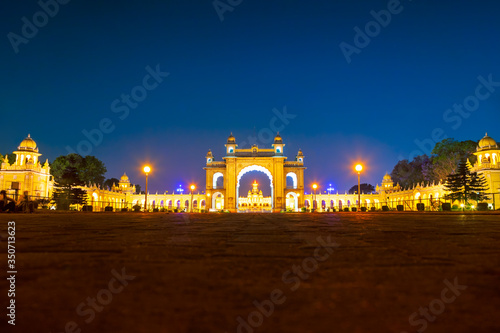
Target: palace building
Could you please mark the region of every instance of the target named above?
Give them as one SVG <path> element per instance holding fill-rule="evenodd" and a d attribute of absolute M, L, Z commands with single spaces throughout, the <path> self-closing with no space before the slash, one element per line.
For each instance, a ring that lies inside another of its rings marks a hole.
<path fill-rule="evenodd" d="M 39 158 L 42 154 L 40 154 L 36 142 L 28 135 L 20 144 L 15 152 L 16 159 L 14 163 L 10 165 L 7 154 L 3 160 L 0 167 L 0 189 L 6 189 L 13 193 L 27 191 L 33 197 L 45 198 L 52 196 L 53 178 L 50 173 L 50 167 L 47 159 L 42 166 Z"/>
<path fill-rule="evenodd" d="M 144 194 L 137 194 L 127 175 L 123 174 L 118 184 L 113 184 L 112 188 L 103 188 L 99 185 L 91 184 L 81 187 L 87 194 L 87 204 L 92 206 L 94 211 L 104 211 L 107 206 L 118 210 L 135 206 L 176 211 L 216 211 L 225 210 L 233 212 L 259 212 L 300 211 L 303 207 L 318 211 L 341 210 L 358 206 L 358 194 L 321 192 L 317 193 L 306 193 L 304 183 L 305 157 L 300 149 L 291 161 L 284 154 L 285 145 L 278 132 L 270 148 L 261 148 L 256 145 L 246 149 L 239 149 L 235 138 L 231 133 L 226 142 L 225 156 L 220 160 L 216 160 L 210 149 L 206 155 L 205 176 L 205 187 L 196 193 L 148 193 L 146 204 Z M 28 191 L 31 196 L 39 198 L 50 198 L 54 185 L 47 160 L 42 166 L 39 159 L 41 155 L 34 140 L 28 135 L 14 152 L 17 160 L 11 165 L 6 157 L 0 167 L 0 188 L 8 190 L 11 194 L 17 191 Z M 431 184 L 415 184 L 410 188 L 404 188 L 393 182 L 390 175 L 386 174 L 383 178 L 380 186 L 376 185 L 376 193 L 360 194 L 361 207 L 380 209 L 383 205 L 395 210 L 396 206 L 403 206 L 404 210 L 416 210 L 417 203 L 423 203 L 428 210 L 437 210 L 442 202 L 446 192 L 442 182 Z M 479 141 L 475 154 L 478 158 L 471 171 L 484 175 L 487 182 L 490 207 L 498 209 L 500 205 L 500 166 L 499 162 L 500 150 L 495 140 L 486 135 Z M 241 178 L 250 171 L 260 171 L 268 177 L 272 196 L 264 197 L 256 181 L 245 197 L 240 192 Z"/>
<path fill-rule="evenodd" d="M 258 187 L 259 184 L 255 181 L 252 184 L 252 189 L 248 191 L 247 197 L 241 197 L 238 199 L 240 210 L 251 212 L 257 212 L 270 211 L 272 202 L 271 201 L 271 197 L 264 197 L 262 191 Z"/>

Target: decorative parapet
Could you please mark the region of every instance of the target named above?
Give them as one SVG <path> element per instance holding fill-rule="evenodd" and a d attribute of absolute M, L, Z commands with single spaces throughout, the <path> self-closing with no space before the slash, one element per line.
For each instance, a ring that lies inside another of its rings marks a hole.
<path fill-rule="evenodd" d="M 226 167 L 226 163 L 222 162 L 209 162 L 211 163 L 207 163 L 207 167 L 218 168 L 224 168 Z"/>

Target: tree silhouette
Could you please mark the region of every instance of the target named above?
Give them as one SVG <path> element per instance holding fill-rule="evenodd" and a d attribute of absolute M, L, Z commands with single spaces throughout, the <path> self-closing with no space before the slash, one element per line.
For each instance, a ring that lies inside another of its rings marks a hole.
<path fill-rule="evenodd" d="M 469 161 L 462 160 L 459 164 L 456 173 L 448 175 L 444 187 L 449 193 L 445 195 L 445 199 L 453 201 L 457 200 L 466 204 L 471 200 L 473 200 L 477 202 L 487 200 L 489 199 L 485 193 L 488 189 L 486 181 L 484 177 L 476 172 L 471 172 L 471 165 Z"/>
<path fill-rule="evenodd" d="M 375 190 L 374 186 L 370 184 L 365 183 L 361 183 L 360 186 L 361 193 L 365 193 L 366 194 L 374 192 Z M 353 194 L 357 193 L 358 189 L 358 185 L 356 184 L 350 188 L 348 192 L 349 194 Z"/>

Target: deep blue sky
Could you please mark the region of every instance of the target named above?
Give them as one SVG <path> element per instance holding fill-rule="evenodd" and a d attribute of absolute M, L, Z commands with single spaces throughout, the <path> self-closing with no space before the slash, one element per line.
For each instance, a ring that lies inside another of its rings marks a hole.
<path fill-rule="evenodd" d="M 286 144 L 285 155 L 292 159 L 300 147 L 306 156 L 306 185 L 316 181 L 324 188 L 330 183 L 342 192 L 358 182 L 351 166 L 360 159 L 368 166 L 361 181 L 378 184 L 386 171 L 390 172 L 400 158 L 408 158 L 417 147 L 415 140 L 430 139 L 433 129 L 440 128 L 451 138 L 479 140 L 486 132 L 500 141 L 500 86 L 456 129 L 442 118 L 445 111 L 475 93 L 479 75 L 500 82 L 499 1 L 455 1 L 406 0 L 401 2 L 402 9 L 348 64 L 339 46 L 343 42 L 353 44 L 355 25 L 363 29 L 373 18 L 369 12 L 387 9 L 387 1 L 244 1 L 220 20 L 211 1 L 115 1 L 95 2 L 71 0 L 26 44 L 21 44 L 16 55 L 7 36 L 9 31 L 21 35 L 23 15 L 30 20 L 40 8 L 36 1 L 10 1 L 2 3 L 0 25 L 3 36 L 0 45 L 0 103 L 2 130 L 1 153 L 11 153 L 28 133 L 37 141 L 44 158 L 51 160 L 67 152 L 66 146 L 76 147 L 85 138 L 81 131 L 96 129 L 103 118 L 110 118 L 115 127 L 91 153 L 105 162 L 108 169 L 107 177 L 119 177 L 125 171 L 135 183 L 145 184 L 140 168 L 146 161 L 154 166 L 149 183 L 152 191 L 171 191 L 179 185 L 194 182 L 204 187 L 205 154 L 210 148 L 218 159 L 222 157 L 227 136 L 232 131 L 239 143 L 269 127 L 276 108 L 297 116 L 280 132 Z M 122 120 L 110 108 L 112 102 L 141 83 L 147 66 L 154 67 L 171 74 Z"/>

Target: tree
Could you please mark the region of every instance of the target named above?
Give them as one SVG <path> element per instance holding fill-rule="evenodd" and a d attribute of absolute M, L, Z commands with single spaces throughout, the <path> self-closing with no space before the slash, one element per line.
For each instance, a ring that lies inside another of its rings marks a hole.
<path fill-rule="evenodd" d="M 141 193 L 141 186 L 139 184 L 135 184 L 136 189 L 136 193 L 139 194 Z M 133 184 L 132 186 L 134 186 Z"/>
<path fill-rule="evenodd" d="M 102 161 L 93 156 L 89 156 L 83 157 L 77 154 L 67 154 L 69 155 L 57 157 L 51 165 L 51 172 L 56 182 L 60 182 L 68 167 L 75 168 L 78 179 L 85 184 L 97 184 L 102 185 L 105 179 L 104 175 L 107 170 Z"/>
<path fill-rule="evenodd" d="M 484 176 L 477 174 L 477 172 L 470 172 L 471 166 L 469 161 L 462 160 L 459 164 L 456 173 L 448 175 L 444 186 L 446 190 L 450 192 L 450 193 L 444 196 L 446 200 L 456 201 L 457 200 L 466 204 L 468 203 L 470 199 L 475 200 L 476 202 L 488 200 L 488 196 L 484 193 L 488 188 Z"/>
<path fill-rule="evenodd" d="M 457 172 L 460 161 L 469 159 L 471 163 L 475 163 L 477 157 L 472 153 L 476 151 L 477 142 L 469 140 L 465 141 L 457 141 L 451 138 L 447 138 L 437 143 L 432 151 L 431 161 L 432 159 L 432 172 L 434 180 L 443 180 L 447 178 L 447 176 Z"/>
<path fill-rule="evenodd" d="M 71 182 L 71 180 L 76 181 L 80 181 L 79 172 L 83 159 L 83 157 L 77 154 L 69 154 L 65 156 L 60 156 L 55 159 L 50 165 L 51 169 L 51 173 L 54 177 L 54 181 L 57 183 Z M 63 179 L 65 175 L 71 177 L 71 179 L 66 181 Z M 71 169 L 71 172 L 67 169 Z M 73 179 L 76 177 L 78 179 Z"/>
<path fill-rule="evenodd" d="M 118 186 L 119 180 L 116 178 L 109 178 L 111 179 L 107 179 L 104 183 L 104 186 L 109 188 L 111 189 L 114 183 L 117 187 Z"/>
<path fill-rule="evenodd" d="M 373 185 L 365 183 L 361 183 L 360 186 L 361 193 L 369 194 L 375 191 L 375 189 Z M 357 184 L 353 186 L 352 186 L 348 192 L 350 194 L 356 194 L 358 191 L 358 186 Z"/>
<path fill-rule="evenodd" d="M 430 159 L 427 155 L 421 155 L 416 157 L 410 162 L 405 159 L 398 162 L 391 173 L 391 177 L 394 182 L 400 184 L 403 188 L 410 187 L 415 184 L 424 182 L 425 181 L 429 182 L 433 180 L 432 177 L 432 163 Z"/>
<path fill-rule="evenodd" d="M 103 162 L 93 156 L 86 156 L 83 158 L 83 162 L 79 171 L 81 180 L 86 184 L 90 183 L 94 183 L 102 185 L 105 179 L 104 175 L 107 171 L 107 170 Z"/>
<path fill-rule="evenodd" d="M 70 205 L 75 204 L 86 204 L 86 192 L 76 186 L 81 186 L 85 184 L 80 180 L 77 168 L 69 164 L 64 170 L 58 177 L 58 181 L 55 182 L 52 200 L 56 205 L 58 210 L 68 210 Z"/>
<path fill-rule="evenodd" d="M 16 159 L 16 155 L 14 154 L 8 154 L 4 155 L 0 154 L 0 159 L 1 157 L 0 164 L 4 162 L 3 161 L 6 155 L 8 158 L 8 160 L 11 165 L 15 163 Z"/>

